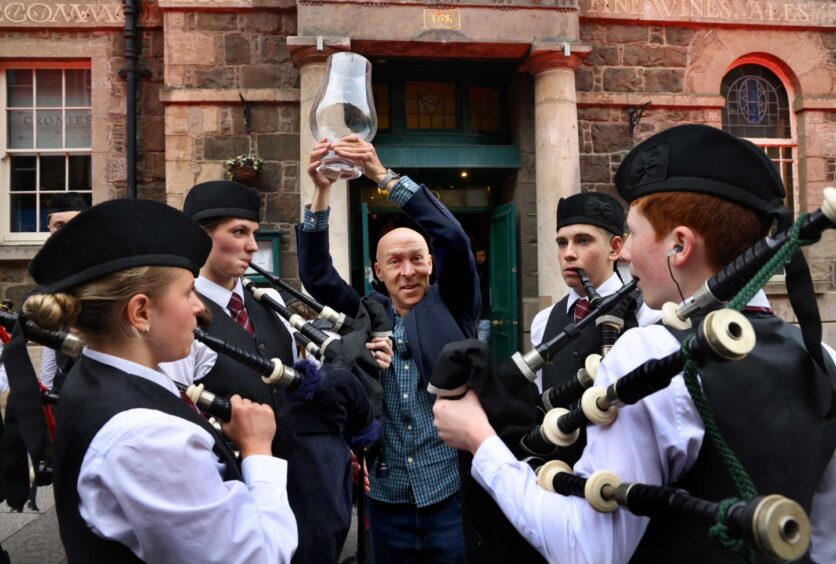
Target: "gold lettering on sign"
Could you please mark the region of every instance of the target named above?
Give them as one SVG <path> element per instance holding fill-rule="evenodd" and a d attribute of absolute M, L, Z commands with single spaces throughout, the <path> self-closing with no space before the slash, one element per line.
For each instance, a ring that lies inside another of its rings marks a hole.
<path fill-rule="evenodd" d="M 628 17 L 632 19 L 661 19 L 697 21 L 725 21 L 774 24 L 799 24 L 836 26 L 836 1 L 830 0 L 581 0 L 581 4 L 589 7 L 584 15 L 596 17 Z"/>
<path fill-rule="evenodd" d="M 457 9 L 423 9 L 423 29 L 448 29 L 457 30 L 461 29 L 460 11 Z"/>

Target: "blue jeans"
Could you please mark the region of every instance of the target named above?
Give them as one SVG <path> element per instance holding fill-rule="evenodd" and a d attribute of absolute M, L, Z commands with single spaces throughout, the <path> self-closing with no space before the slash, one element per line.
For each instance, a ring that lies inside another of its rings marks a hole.
<path fill-rule="evenodd" d="M 465 562 L 465 553 L 460 498 L 458 493 L 441 502 L 421 508 L 411 504 L 389 504 L 369 499 L 368 510 L 373 561 L 376 564 L 459 564 Z"/>
<path fill-rule="evenodd" d="M 477 338 L 481 341 L 488 343 L 490 342 L 491 326 L 491 319 L 483 319 L 478 321 L 477 328 L 478 334 Z"/>

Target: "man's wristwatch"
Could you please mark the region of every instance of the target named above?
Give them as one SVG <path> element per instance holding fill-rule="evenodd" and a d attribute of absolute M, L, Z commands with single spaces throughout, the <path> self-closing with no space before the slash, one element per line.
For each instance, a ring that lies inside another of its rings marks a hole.
<path fill-rule="evenodd" d="M 400 175 L 392 170 L 393 169 L 388 169 L 385 175 L 378 184 L 378 187 L 385 190 L 389 183 L 394 179 L 400 178 Z"/>

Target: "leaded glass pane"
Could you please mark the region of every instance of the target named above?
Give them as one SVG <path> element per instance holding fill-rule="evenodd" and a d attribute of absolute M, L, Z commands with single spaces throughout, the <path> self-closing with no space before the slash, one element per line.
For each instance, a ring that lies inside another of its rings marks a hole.
<path fill-rule="evenodd" d="M 774 73 L 764 67 L 757 65 L 742 65 L 729 72 L 722 80 L 721 93 L 725 99 L 726 103 L 722 111 L 723 130 L 740 137 L 755 138 L 791 138 L 788 98 L 783 84 Z"/>
<path fill-rule="evenodd" d="M 457 118 L 456 87 L 455 82 L 406 81 L 404 85 L 407 128 L 414 129 L 454 129 L 458 127 Z"/>

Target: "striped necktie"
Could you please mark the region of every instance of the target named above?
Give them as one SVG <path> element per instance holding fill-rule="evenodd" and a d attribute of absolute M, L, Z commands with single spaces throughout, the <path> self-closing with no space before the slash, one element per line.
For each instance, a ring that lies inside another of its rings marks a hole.
<path fill-rule="evenodd" d="M 235 321 L 252 336 L 255 334 L 254 328 L 244 307 L 243 301 L 241 299 L 237 294 L 232 293 L 229 303 L 227 307 L 230 312 L 233 319 Z"/>
<path fill-rule="evenodd" d="M 589 302 L 587 298 L 583 298 L 576 301 L 574 307 L 574 322 L 576 324 L 586 317 L 589 312 Z"/>

